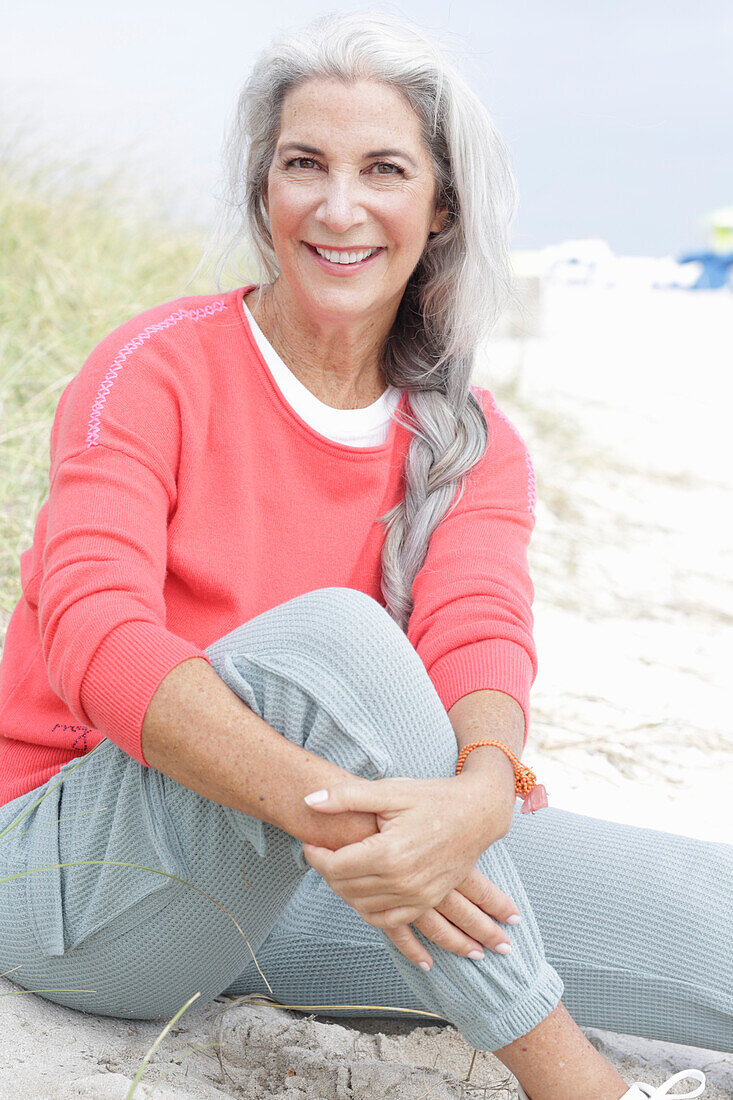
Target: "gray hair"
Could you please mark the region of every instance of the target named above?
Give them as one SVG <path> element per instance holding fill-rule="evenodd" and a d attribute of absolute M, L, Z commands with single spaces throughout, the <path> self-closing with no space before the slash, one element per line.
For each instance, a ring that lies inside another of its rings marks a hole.
<path fill-rule="evenodd" d="M 517 206 L 516 188 L 506 148 L 485 107 L 436 44 L 410 21 L 383 13 L 334 12 L 279 37 L 259 57 L 242 90 L 228 146 L 229 204 L 238 224 L 217 268 L 218 277 L 241 241 L 246 242 L 270 282 L 280 273 L 262 197 L 279 135 L 282 104 L 288 91 L 318 76 L 347 82 L 371 78 L 399 90 L 416 114 L 435 177 L 437 202 L 447 205 L 448 219 L 444 229 L 429 238 L 422 256 L 407 285 L 383 353 L 383 373 L 388 384 L 407 391 L 404 403 L 407 416 L 392 415 L 413 434 L 406 459 L 404 499 L 378 519 L 387 527 L 381 558 L 381 590 L 389 613 L 406 633 L 413 605 L 412 585 L 426 558 L 431 535 L 463 493 L 466 476 L 484 454 L 489 440 L 485 415 L 470 386 L 477 346 L 489 333 L 507 300 L 513 298 L 506 230 Z"/>

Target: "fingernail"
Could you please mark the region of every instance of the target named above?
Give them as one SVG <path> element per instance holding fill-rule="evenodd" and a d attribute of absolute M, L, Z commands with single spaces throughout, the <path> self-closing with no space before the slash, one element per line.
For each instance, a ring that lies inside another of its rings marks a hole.
<path fill-rule="evenodd" d="M 500 943 L 493 949 L 497 952 L 506 955 L 511 952 L 511 946 L 506 943 Z"/>
<path fill-rule="evenodd" d="M 473 960 L 479 960 L 484 958 L 484 952 L 477 949 L 475 949 L 469 952 L 467 957 Z"/>
<path fill-rule="evenodd" d="M 506 923 L 511 925 L 515 925 L 519 923 L 521 919 L 520 915 L 515 914 L 506 919 Z"/>
<path fill-rule="evenodd" d="M 322 789 L 304 796 L 304 801 L 310 805 L 325 802 L 328 798 L 328 790 Z"/>
<path fill-rule="evenodd" d="M 419 964 L 420 967 L 426 971 L 430 969 L 430 964 L 425 961 L 421 961 Z"/>

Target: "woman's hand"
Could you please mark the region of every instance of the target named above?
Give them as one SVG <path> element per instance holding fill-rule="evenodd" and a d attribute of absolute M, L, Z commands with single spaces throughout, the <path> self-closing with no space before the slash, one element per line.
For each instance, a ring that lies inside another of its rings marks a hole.
<path fill-rule="evenodd" d="M 474 867 L 482 851 L 508 830 L 505 807 L 498 809 L 493 822 L 491 807 L 481 806 L 479 827 L 476 797 L 468 797 L 470 786 L 460 777 L 426 779 L 390 779 L 371 781 L 356 778 L 330 787 L 327 800 L 309 804 L 313 810 L 324 813 L 363 811 L 375 813 L 379 832 L 336 851 L 303 843 L 306 860 L 367 923 L 382 928 L 404 956 L 421 965 L 432 965 L 431 956 L 410 929 L 410 922 L 437 945 L 461 955 L 510 942 L 507 935 L 491 917 L 503 922 L 518 912 L 512 900 Z"/>

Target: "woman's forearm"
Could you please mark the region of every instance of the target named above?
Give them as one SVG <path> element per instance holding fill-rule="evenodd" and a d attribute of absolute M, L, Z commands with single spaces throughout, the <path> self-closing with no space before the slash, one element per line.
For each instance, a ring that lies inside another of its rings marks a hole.
<path fill-rule="evenodd" d="M 524 715 L 519 703 L 507 694 L 494 690 L 480 690 L 462 697 L 447 711 L 454 729 L 459 750 L 474 741 L 493 738 L 503 742 L 520 760 L 524 738 Z M 483 806 L 492 811 L 488 827 L 492 830 L 497 819 L 504 824 L 504 832 L 509 831 L 516 799 L 514 770 L 511 760 L 502 750 L 494 746 L 481 746 L 471 751 L 466 760 L 460 777 L 465 783 L 468 797 L 475 801 L 479 818 Z"/>
<path fill-rule="evenodd" d="M 302 801 L 305 794 L 348 778 L 351 773 L 289 741 L 251 710 L 202 658 L 192 658 L 180 663 L 164 678 L 150 701 L 142 727 L 143 754 L 150 765 L 203 796 L 275 825 L 304 841 L 336 849 L 378 831 L 374 814 L 347 812 L 329 817 L 312 810 Z M 483 737 L 498 737 L 520 757 L 524 725 L 520 704 L 502 692 L 486 690 L 472 693 L 457 701 L 448 713 L 460 747 Z M 483 747 L 471 751 L 462 772 L 468 797 L 503 808 L 508 831 L 515 800 L 513 767 L 501 749 Z"/>
<path fill-rule="evenodd" d="M 310 809 L 303 801 L 304 795 L 348 778 L 351 773 L 289 741 L 251 710 L 201 657 L 180 662 L 163 680 L 150 701 L 142 727 L 142 748 L 145 759 L 153 767 L 205 797 L 275 825 L 309 843 L 336 849 L 378 832 L 374 813 L 348 812 L 328 817 Z"/>

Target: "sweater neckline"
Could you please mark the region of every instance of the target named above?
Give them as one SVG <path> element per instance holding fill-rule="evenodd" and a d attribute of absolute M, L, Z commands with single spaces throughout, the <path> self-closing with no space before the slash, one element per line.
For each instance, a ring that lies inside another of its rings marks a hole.
<path fill-rule="evenodd" d="M 254 359 L 259 376 L 271 401 L 279 413 L 287 418 L 311 444 L 322 450 L 355 460 L 379 459 L 392 450 L 398 425 L 397 421 L 391 417 L 386 439 L 383 443 L 370 446 L 351 446 L 331 439 L 321 434 L 302 418 L 286 399 L 275 381 L 252 331 L 244 310 L 244 295 L 257 288 L 258 284 L 248 284 L 231 292 L 235 298 L 235 309 L 246 340 Z M 405 394 L 403 390 L 395 411 L 404 413 L 404 400 Z"/>

